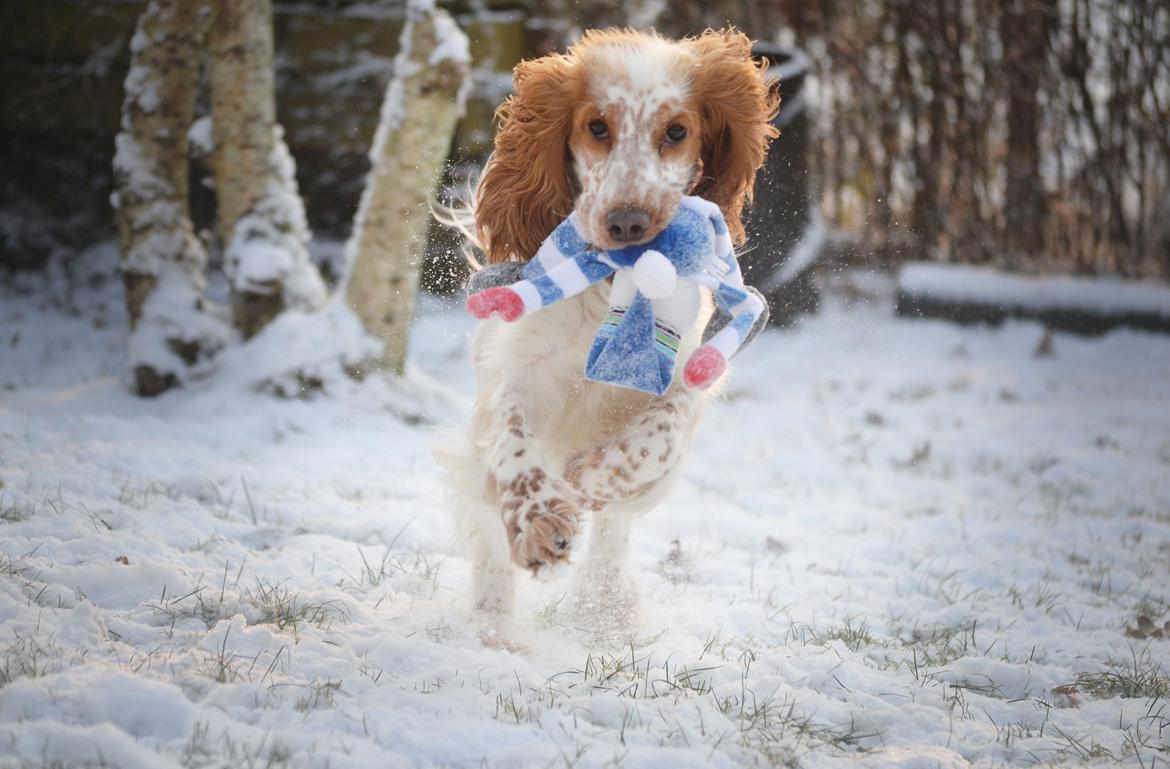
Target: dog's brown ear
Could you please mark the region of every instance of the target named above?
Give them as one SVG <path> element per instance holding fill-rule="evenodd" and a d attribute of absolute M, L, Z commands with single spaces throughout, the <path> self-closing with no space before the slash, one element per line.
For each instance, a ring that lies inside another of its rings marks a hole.
<path fill-rule="evenodd" d="M 751 200 L 756 173 L 764 160 L 770 140 L 780 133 L 770 123 L 779 110 L 779 94 L 770 89 L 765 77 L 766 63 L 756 63 L 751 57 L 751 43 L 747 36 L 731 28 L 719 31 L 708 31 L 689 42 L 699 59 L 693 77 L 692 90 L 702 122 L 702 176 L 691 193 L 710 200 L 720 206 L 736 246 L 743 243 L 745 235 L 741 217 L 743 206 Z"/>
<path fill-rule="evenodd" d="M 569 143 L 574 108 L 579 100 L 581 87 L 574 62 L 568 56 L 554 54 L 518 64 L 513 74 L 515 93 L 496 110 L 498 128 L 494 150 L 477 188 L 475 213 L 477 237 L 489 261 L 529 260 L 543 241 L 571 211 L 574 199 Z"/>

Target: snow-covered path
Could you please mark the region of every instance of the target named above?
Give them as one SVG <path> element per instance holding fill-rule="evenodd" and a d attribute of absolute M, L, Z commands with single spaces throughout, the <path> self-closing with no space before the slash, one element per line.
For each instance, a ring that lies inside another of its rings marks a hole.
<path fill-rule="evenodd" d="M 560 607 L 569 582 L 524 582 L 521 597 L 526 654 L 483 647 L 468 621 L 468 564 L 454 542 L 430 449 L 437 427 L 463 418 L 472 392 L 465 348 L 471 321 L 436 302 L 426 303 L 409 386 L 327 379 L 325 395 L 299 401 L 254 391 L 258 370 L 280 364 L 281 340 L 261 340 L 263 355 L 236 357 L 214 384 L 144 403 L 119 384 L 126 328 L 113 289 L 102 300 L 54 301 L 0 295 L 0 767 L 654 767 L 755 766 L 940 768 L 1056 764 L 1170 766 L 1170 639 L 1127 637 L 1139 616 L 1170 620 L 1170 338 L 1120 331 L 1095 341 L 1056 335 L 1053 357 L 1034 357 L 1042 329 L 1030 323 L 983 330 L 893 319 L 887 298 L 830 307 L 793 331 L 766 333 L 736 365 L 727 396 L 709 411 L 679 489 L 636 529 L 633 567 L 641 591 L 643 622 L 629 633 L 601 636 L 574 626 Z"/>

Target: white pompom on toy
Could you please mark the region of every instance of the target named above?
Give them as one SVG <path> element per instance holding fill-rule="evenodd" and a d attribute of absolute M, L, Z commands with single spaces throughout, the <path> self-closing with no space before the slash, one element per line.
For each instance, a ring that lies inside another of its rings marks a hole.
<path fill-rule="evenodd" d="M 677 272 L 674 266 L 666 256 L 657 250 L 647 250 L 637 261 L 632 268 L 634 284 L 643 295 L 650 299 L 667 298 L 675 293 L 677 279 Z"/>

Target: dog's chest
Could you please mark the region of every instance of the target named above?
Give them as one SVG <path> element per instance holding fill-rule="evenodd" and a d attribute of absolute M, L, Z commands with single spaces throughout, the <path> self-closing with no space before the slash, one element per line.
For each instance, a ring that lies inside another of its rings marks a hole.
<path fill-rule="evenodd" d="M 515 323 L 498 326 L 489 344 L 494 354 L 486 356 L 503 370 L 510 370 L 517 376 L 508 378 L 521 384 L 531 426 L 549 450 L 556 454 L 559 446 L 567 453 L 618 429 L 652 400 L 653 396 L 586 380 L 584 374 L 585 360 L 608 307 L 609 285 L 602 284 Z"/>

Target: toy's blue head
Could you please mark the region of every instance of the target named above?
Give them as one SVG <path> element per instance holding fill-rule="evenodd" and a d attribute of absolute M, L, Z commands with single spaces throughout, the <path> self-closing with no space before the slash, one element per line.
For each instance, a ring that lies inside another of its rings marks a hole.
<path fill-rule="evenodd" d="M 700 270 L 706 257 L 712 253 L 715 240 L 714 226 L 709 218 L 686 206 L 680 206 L 675 217 L 659 235 L 649 242 L 614 250 L 606 250 L 609 256 L 619 267 L 631 267 L 646 250 L 656 250 L 665 255 L 674 266 L 679 275 L 692 275 Z"/>

